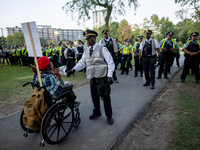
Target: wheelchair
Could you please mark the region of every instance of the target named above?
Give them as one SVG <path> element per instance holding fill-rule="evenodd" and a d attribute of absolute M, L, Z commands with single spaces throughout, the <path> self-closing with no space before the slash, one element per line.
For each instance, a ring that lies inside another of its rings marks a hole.
<path fill-rule="evenodd" d="M 45 90 L 44 94 L 45 102 L 47 103 L 48 108 L 43 118 L 40 129 L 43 140 L 41 141 L 40 146 L 44 146 L 44 142 L 48 143 L 49 144 L 56 144 L 60 143 L 66 139 L 70 133 L 73 127 L 76 128 L 78 127 L 81 121 L 80 116 L 79 108 L 80 102 L 74 100 L 77 98 L 72 89 L 73 89 L 73 85 L 68 85 L 66 86 L 65 86 L 62 93 L 59 97 L 55 99 L 51 99 L 50 102 L 45 101 L 51 97 L 50 96 L 45 87 L 45 85 L 37 89 L 40 90 L 43 88 Z M 24 136 L 27 137 L 29 132 L 30 133 L 34 133 L 39 132 L 39 131 L 32 129 L 24 123 L 23 119 L 24 113 L 23 109 L 20 116 L 20 124 L 22 128 L 26 133 L 24 133 Z M 33 82 L 28 82 L 23 85 L 24 88 L 27 84 L 31 84 L 33 88 L 36 86 Z"/>

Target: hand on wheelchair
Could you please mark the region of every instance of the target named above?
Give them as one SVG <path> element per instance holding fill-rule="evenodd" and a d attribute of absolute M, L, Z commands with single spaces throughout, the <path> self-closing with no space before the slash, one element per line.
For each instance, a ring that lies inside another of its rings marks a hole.
<path fill-rule="evenodd" d="M 72 73 L 73 75 L 75 71 L 75 69 L 72 69 L 67 72 L 67 77 L 70 77 Z"/>

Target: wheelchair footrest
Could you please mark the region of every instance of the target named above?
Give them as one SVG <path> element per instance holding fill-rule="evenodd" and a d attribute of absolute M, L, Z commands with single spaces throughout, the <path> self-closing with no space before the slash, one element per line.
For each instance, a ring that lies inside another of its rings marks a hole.
<path fill-rule="evenodd" d="M 76 107 L 80 107 L 79 106 L 81 103 L 82 102 L 75 101 L 75 102 Z"/>

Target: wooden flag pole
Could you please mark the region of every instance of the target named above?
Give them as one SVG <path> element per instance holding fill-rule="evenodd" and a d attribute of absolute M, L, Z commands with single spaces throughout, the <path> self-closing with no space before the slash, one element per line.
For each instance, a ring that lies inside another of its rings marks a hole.
<path fill-rule="evenodd" d="M 37 74 L 39 78 L 40 88 L 42 85 L 42 83 L 40 73 L 38 64 L 37 59 L 35 48 L 32 35 L 29 23 L 26 23 L 27 25 L 28 30 L 29 34 L 32 47 L 34 55 L 35 62 L 37 71 Z"/>

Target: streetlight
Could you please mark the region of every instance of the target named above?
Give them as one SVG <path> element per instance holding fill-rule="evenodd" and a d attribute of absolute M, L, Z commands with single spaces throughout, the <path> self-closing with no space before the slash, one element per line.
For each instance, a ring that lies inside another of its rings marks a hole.
<path fill-rule="evenodd" d="M 57 30 L 54 32 L 56 36 L 56 46 L 57 44 L 57 39 L 59 32 Z"/>

